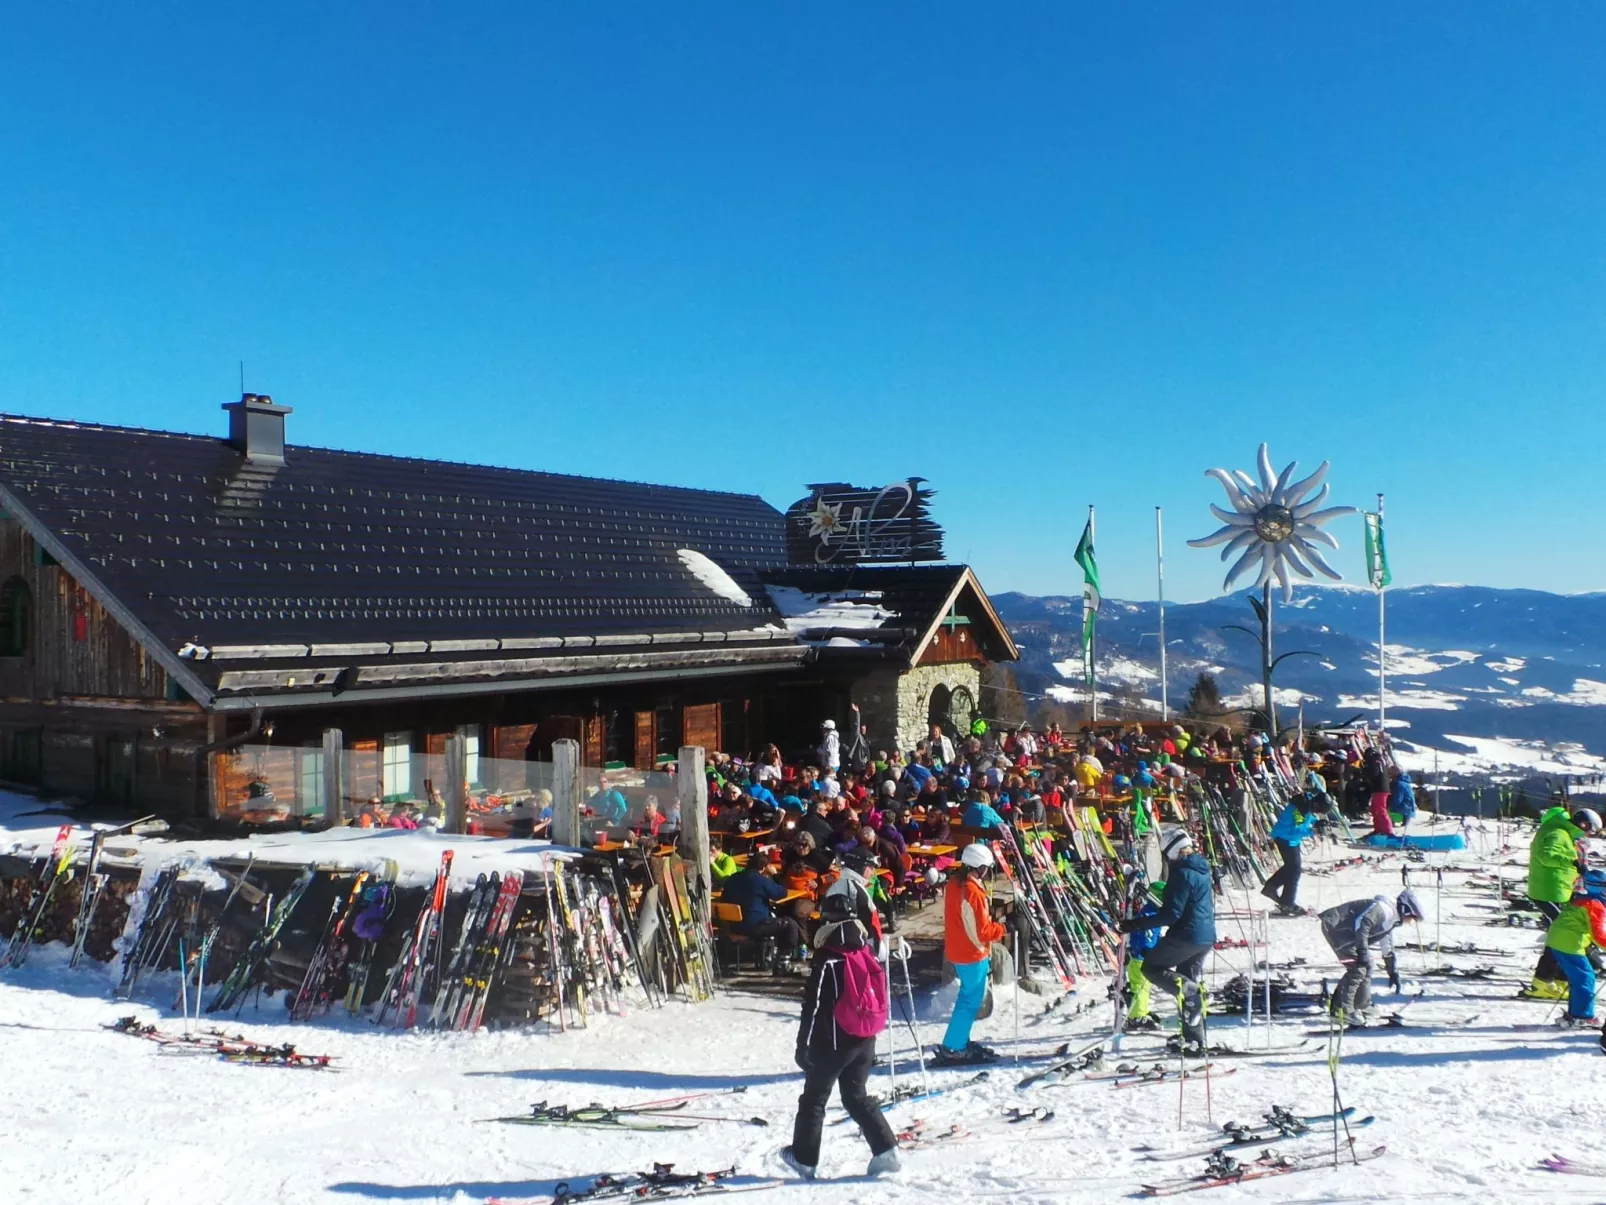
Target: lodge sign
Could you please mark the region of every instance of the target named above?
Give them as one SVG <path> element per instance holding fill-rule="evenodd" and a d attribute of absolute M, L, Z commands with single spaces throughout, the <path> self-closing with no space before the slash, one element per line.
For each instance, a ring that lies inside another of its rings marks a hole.
<path fill-rule="evenodd" d="M 877 489 L 838 483 L 809 485 L 810 495 L 789 507 L 786 513 L 788 560 L 794 564 L 836 565 L 856 563 L 943 561 L 942 530 L 928 515 L 932 490 L 920 488 L 924 479 L 915 477 Z"/>

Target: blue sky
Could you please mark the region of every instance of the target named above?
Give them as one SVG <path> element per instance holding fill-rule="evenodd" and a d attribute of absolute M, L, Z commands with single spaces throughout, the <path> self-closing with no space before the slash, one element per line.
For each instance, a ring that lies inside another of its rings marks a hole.
<path fill-rule="evenodd" d="M 1088 503 L 1097 503 L 1106 594 L 1152 597 L 1154 506 L 1166 507 L 1168 594 L 1195 599 L 1218 591 L 1222 566 L 1181 541 L 1212 531 L 1210 464 L 1249 468 L 1262 438 L 1278 463 L 1332 459 L 1336 500 L 1364 505 L 1386 490 L 1396 580 L 1606 589 L 1606 496 L 1593 471 L 1606 435 L 1606 10 L 1596 5 L 1051 5 L 733 4 L 268 6 L 273 12 L 108 4 L 13 8 L 0 47 L 0 408 L 15 412 L 221 433 L 242 357 L 249 387 L 294 407 L 292 441 L 758 492 L 783 508 L 811 481 L 930 478 L 953 557 L 974 563 L 990 590 L 1075 591 L 1071 554 Z M 1339 521 L 1340 568 L 1360 580 L 1360 520 Z"/>

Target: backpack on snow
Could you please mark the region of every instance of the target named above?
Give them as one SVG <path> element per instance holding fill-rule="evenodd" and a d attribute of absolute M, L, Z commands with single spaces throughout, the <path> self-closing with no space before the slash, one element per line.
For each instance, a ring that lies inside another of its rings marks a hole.
<path fill-rule="evenodd" d="M 868 946 L 841 952 L 842 983 L 833 1013 L 836 1024 L 848 1035 L 859 1038 L 876 1036 L 886 1028 L 889 1016 L 889 1003 L 885 972 Z"/>

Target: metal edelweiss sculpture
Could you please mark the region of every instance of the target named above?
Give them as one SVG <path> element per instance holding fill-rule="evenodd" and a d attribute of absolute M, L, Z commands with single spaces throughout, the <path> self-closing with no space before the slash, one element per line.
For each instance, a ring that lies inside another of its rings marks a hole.
<path fill-rule="evenodd" d="M 1279 476 L 1273 473 L 1267 444 L 1261 443 L 1258 454 L 1259 484 L 1245 472 L 1213 468 L 1205 474 L 1220 481 L 1234 510 L 1230 512 L 1212 504 L 1210 510 L 1225 526 L 1205 538 L 1187 541 L 1191 547 L 1204 548 L 1224 543 L 1221 560 L 1240 554 L 1224 579 L 1223 592 L 1230 591 L 1235 581 L 1260 561 L 1255 588 L 1268 588 L 1274 578 L 1281 587 L 1285 603 L 1292 600 L 1293 582 L 1290 571 L 1313 581 L 1312 567 L 1334 581 L 1342 580 L 1314 545 L 1338 549 L 1338 540 L 1320 527 L 1334 518 L 1357 513 L 1353 506 L 1322 507 L 1330 488 L 1323 483 L 1331 465 L 1325 460 L 1311 476 L 1289 484 L 1298 462 L 1291 462 Z M 1308 501 L 1302 500 L 1320 487 Z"/>
<path fill-rule="evenodd" d="M 1223 582 L 1223 592 L 1230 592 L 1235 582 L 1259 563 L 1253 587 L 1263 592 L 1260 598 L 1249 597 L 1260 623 L 1261 665 L 1266 727 L 1273 736 L 1278 731 L 1272 676 L 1276 665 L 1286 657 L 1311 654 L 1295 651 L 1272 657 L 1272 583 L 1280 585 L 1285 603 L 1292 602 L 1294 575 L 1314 581 L 1313 569 L 1335 581 L 1342 580 L 1315 545 L 1338 549 L 1338 540 L 1321 527 L 1334 518 L 1356 513 L 1352 506 L 1322 507 L 1330 491 L 1324 481 L 1330 466 L 1325 460 L 1309 477 L 1290 483 L 1298 464 L 1292 461 L 1280 474 L 1274 474 L 1267 444 L 1261 443 L 1258 453 L 1259 482 L 1244 472 L 1212 467 L 1205 474 L 1221 482 L 1232 508 L 1231 512 L 1212 504 L 1210 510 L 1225 525 L 1210 535 L 1187 543 L 1194 548 L 1222 546 L 1221 560 L 1237 555 Z M 1236 625 L 1227 625 L 1255 637 L 1256 633 Z"/>

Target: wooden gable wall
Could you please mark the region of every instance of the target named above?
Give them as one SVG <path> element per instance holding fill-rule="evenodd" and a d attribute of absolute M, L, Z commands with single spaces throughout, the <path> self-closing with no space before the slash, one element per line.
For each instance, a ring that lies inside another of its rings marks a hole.
<path fill-rule="evenodd" d="M 32 537 L 15 518 L 0 519 L 0 586 L 15 577 L 21 578 L 32 596 L 32 626 L 28 651 L 21 657 L 0 657 L 0 696 L 12 699 L 45 700 L 65 697 L 160 701 L 167 697 L 168 679 L 164 669 L 64 568 L 47 560 Z"/>

